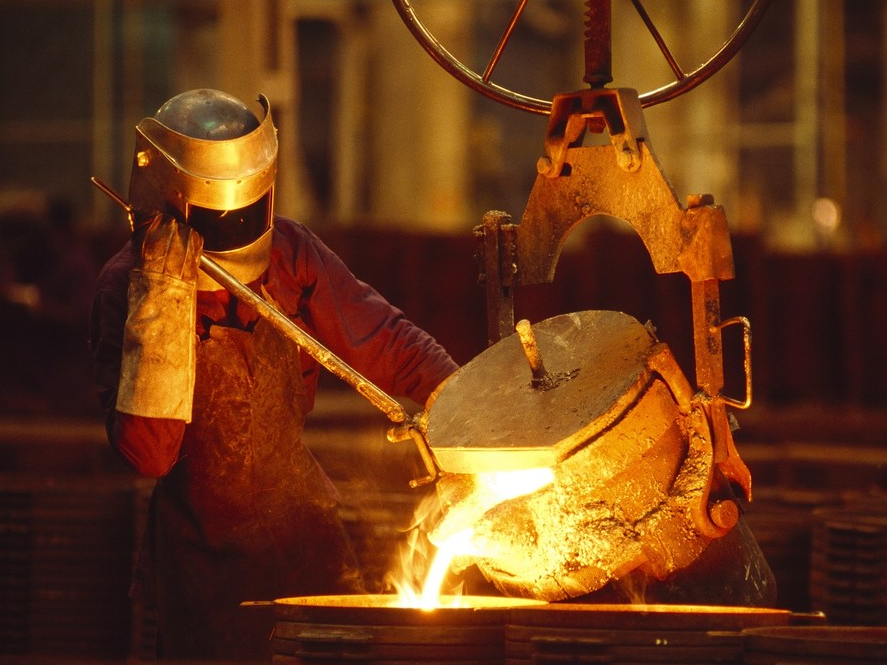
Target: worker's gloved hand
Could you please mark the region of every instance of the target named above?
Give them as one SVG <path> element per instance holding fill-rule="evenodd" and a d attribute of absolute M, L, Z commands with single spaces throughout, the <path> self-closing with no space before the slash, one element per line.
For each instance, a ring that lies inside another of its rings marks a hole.
<path fill-rule="evenodd" d="M 430 394 L 426 400 L 424 405 L 424 409 L 415 415 L 410 422 L 398 424 L 389 427 L 387 434 L 388 440 L 395 443 L 409 440 L 413 437 L 410 433 L 410 426 L 417 426 L 422 433 L 427 435 L 428 425 L 428 413 L 434 403 L 446 384 L 455 376 L 456 372 L 454 372 L 441 381 L 438 385 Z"/>
<path fill-rule="evenodd" d="M 117 411 L 134 415 L 190 421 L 195 373 L 196 333 L 196 287 L 203 240 L 191 227 L 179 223 L 172 217 L 158 213 L 144 213 L 139 216 L 144 221 L 137 227 L 133 240 L 136 261 L 130 276 L 127 318 L 124 331 L 121 372 L 117 402 Z"/>

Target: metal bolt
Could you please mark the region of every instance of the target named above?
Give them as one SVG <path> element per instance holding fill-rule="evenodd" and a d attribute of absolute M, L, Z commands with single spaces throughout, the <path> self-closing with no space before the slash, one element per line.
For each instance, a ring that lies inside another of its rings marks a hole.
<path fill-rule="evenodd" d="M 739 509 L 735 502 L 730 500 L 722 500 L 713 504 L 710 509 L 710 516 L 713 522 L 719 527 L 726 529 L 730 529 L 738 522 L 739 516 Z"/>

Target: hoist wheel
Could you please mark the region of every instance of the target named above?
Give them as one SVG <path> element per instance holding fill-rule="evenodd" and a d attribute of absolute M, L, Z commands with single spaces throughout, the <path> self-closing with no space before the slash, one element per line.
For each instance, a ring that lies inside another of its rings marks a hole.
<path fill-rule="evenodd" d="M 418 42 L 438 64 L 459 81 L 487 97 L 508 106 L 538 114 L 550 114 L 551 101 L 528 96 L 497 85 L 491 79 L 498 58 L 510 38 L 511 32 L 520 19 L 520 15 L 528 0 L 518 0 L 515 12 L 492 56 L 489 65 L 481 75 L 475 72 L 457 59 L 440 43 L 422 23 L 408 0 L 392 0 L 402 20 Z M 639 0 L 630 0 L 657 44 L 659 49 L 675 76 L 675 80 L 656 89 L 639 94 L 642 107 L 648 107 L 670 100 L 694 88 L 716 73 L 734 57 L 760 22 L 771 0 L 753 0 L 741 21 L 727 40 L 706 62 L 690 72 L 683 71 Z M 590 46 L 594 49 L 602 45 L 589 44 L 601 30 L 605 30 L 604 38 L 609 39 L 609 25 L 596 26 L 594 22 L 594 0 L 588 0 L 586 49 Z M 608 51 L 609 43 L 602 46 Z"/>

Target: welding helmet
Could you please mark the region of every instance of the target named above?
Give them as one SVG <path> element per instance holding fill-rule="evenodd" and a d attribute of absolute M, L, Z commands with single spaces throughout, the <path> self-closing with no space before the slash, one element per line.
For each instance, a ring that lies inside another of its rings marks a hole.
<path fill-rule="evenodd" d="M 278 144 L 267 98 L 260 94 L 258 101 L 264 112 L 261 120 L 241 101 L 226 93 L 210 89 L 196 89 L 179 94 L 162 105 L 154 116 L 141 120 L 136 127 L 136 143 L 129 190 L 129 202 L 135 209 L 162 211 L 190 225 L 204 238 L 204 253 L 245 284 L 257 279 L 267 268 L 271 249 L 273 193 L 277 167 Z M 221 286 L 201 271 L 198 283 L 199 290 L 219 290 Z"/>

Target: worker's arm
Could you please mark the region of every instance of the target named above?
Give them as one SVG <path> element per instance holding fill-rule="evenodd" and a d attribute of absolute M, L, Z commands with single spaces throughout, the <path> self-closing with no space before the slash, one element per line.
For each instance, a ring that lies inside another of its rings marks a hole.
<path fill-rule="evenodd" d="M 194 377 L 196 335 L 195 328 L 196 277 L 201 245 L 200 236 L 170 218 L 156 215 L 133 241 L 106 266 L 100 275 L 92 312 L 90 342 L 93 353 L 100 399 L 106 414 L 106 426 L 110 442 L 140 474 L 155 477 L 165 474 L 176 461 L 186 422 L 190 419 Z"/>
<path fill-rule="evenodd" d="M 356 278 L 339 257 L 306 228 L 281 221 L 277 227 L 280 232 L 293 236 L 293 241 L 285 245 L 293 248 L 293 255 L 284 258 L 301 288 L 298 316 L 319 341 L 384 391 L 394 396 L 408 397 L 422 406 L 438 385 L 458 368 L 447 352 L 431 335 L 408 320 L 402 311 L 392 305 L 370 286 Z"/>

